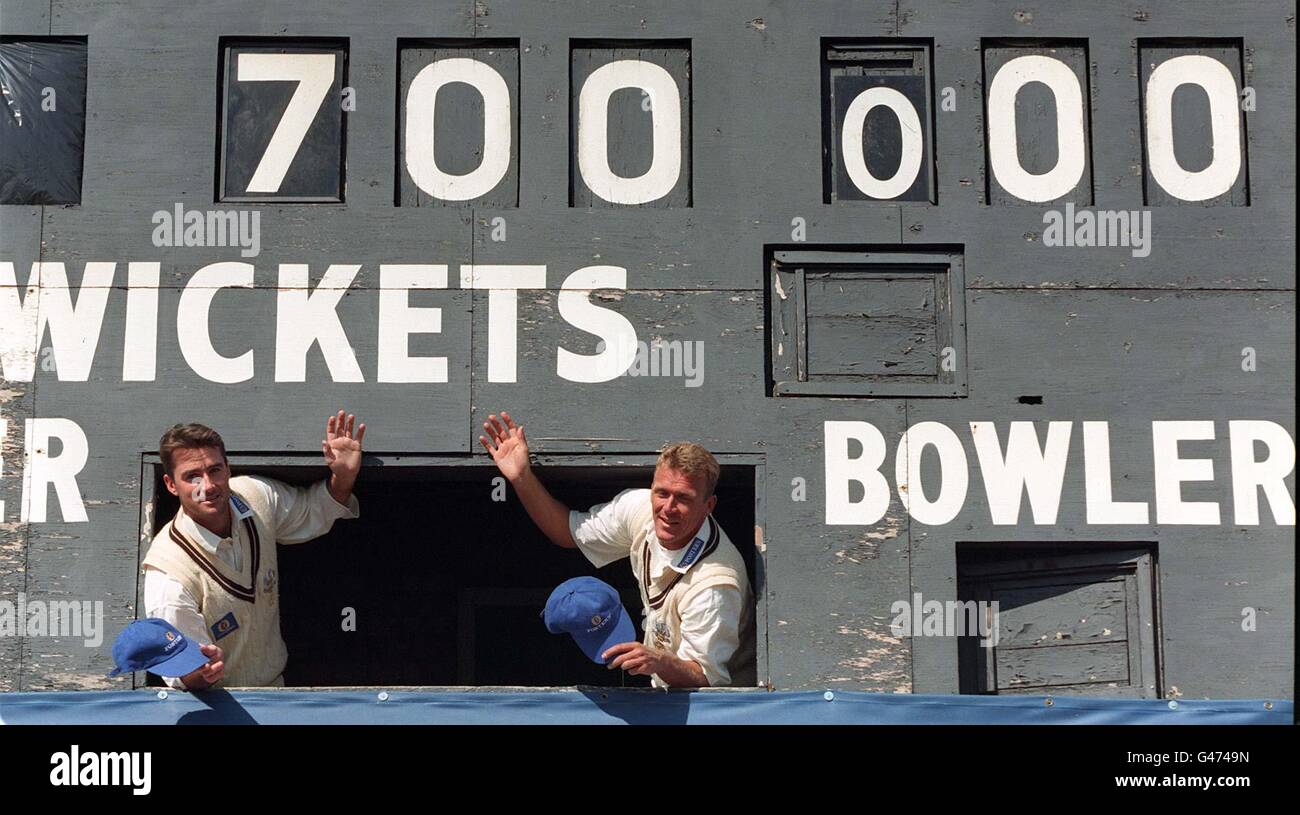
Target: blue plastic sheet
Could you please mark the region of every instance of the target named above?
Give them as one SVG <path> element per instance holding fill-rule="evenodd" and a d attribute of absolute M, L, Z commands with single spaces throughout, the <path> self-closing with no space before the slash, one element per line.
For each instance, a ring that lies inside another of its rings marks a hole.
<path fill-rule="evenodd" d="M 394 690 L 216 691 L 193 694 L 155 689 L 129 691 L 0 693 L 0 724 L 689 724 L 1291 724 L 1294 718 L 1292 700 L 1145 700 L 1023 696 L 1008 697 L 814 692 L 715 691 L 687 692 L 581 688 L 537 691 Z"/>

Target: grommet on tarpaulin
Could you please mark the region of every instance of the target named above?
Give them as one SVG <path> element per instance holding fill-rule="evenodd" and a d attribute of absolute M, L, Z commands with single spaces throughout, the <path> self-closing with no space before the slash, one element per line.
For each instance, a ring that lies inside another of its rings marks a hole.
<path fill-rule="evenodd" d="M 380 691 L 377 696 L 378 701 L 383 702 L 389 700 L 389 694 L 385 691 Z"/>
<path fill-rule="evenodd" d="M 828 701 L 833 701 L 835 697 L 833 692 L 828 690 L 823 695 L 824 700 L 830 702 Z"/>
<path fill-rule="evenodd" d="M 1179 707 L 1177 700 L 1171 700 L 1168 704 L 1169 709 L 1173 710 L 1177 710 Z"/>
<path fill-rule="evenodd" d="M 168 698 L 168 694 L 166 690 L 159 690 L 156 697 L 160 700 L 164 700 Z"/>
<path fill-rule="evenodd" d="M 1048 696 L 1045 700 L 1045 704 L 1048 708 L 1049 707 L 1053 706 L 1054 702 L 1052 698 Z"/>

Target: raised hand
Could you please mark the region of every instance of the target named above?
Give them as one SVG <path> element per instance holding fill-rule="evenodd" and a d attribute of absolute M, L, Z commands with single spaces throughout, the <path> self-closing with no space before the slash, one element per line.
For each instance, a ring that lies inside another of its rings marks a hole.
<path fill-rule="evenodd" d="M 524 432 L 523 426 L 515 424 L 507 412 L 502 411 L 500 421 L 495 414 L 489 415 L 489 421 L 482 424 L 488 435 L 479 437 L 480 442 L 487 450 L 503 475 L 509 480 L 513 482 L 526 473 L 530 467 L 528 444 Z"/>
<path fill-rule="evenodd" d="M 329 485 L 330 494 L 341 504 L 346 503 L 361 467 L 362 459 L 362 442 L 366 428 L 365 424 L 355 425 L 355 416 L 340 410 L 337 415 L 328 417 L 326 424 L 326 436 L 321 445 L 326 463 L 332 473 Z"/>

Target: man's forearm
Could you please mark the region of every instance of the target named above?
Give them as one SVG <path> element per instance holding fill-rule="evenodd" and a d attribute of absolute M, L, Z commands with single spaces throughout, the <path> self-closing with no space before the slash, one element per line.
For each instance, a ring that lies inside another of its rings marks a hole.
<path fill-rule="evenodd" d="M 340 505 L 347 505 L 355 485 L 356 475 L 349 475 L 342 476 L 333 472 L 327 482 L 327 489 L 332 498 Z"/>
<path fill-rule="evenodd" d="M 511 483 L 531 519 L 552 542 L 564 548 L 576 548 L 569 526 L 569 508 L 552 496 L 530 468 Z"/>
<path fill-rule="evenodd" d="M 701 666 L 695 661 L 678 658 L 670 654 L 666 654 L 657 673 L 660 679 L 671 687 L 689 688 L 694 687 L 709 687 L 710 684 Z"/>

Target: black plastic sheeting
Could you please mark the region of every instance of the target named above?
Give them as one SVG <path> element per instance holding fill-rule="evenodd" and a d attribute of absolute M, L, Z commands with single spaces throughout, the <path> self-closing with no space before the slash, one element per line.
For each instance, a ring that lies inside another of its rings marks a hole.
<path fill-rule="evenodd" d="M 917 695 L 849 692 L 790 692 L 736 691 L 668 692 L 643 689 L 580 688 L 531 691 L 398 690 L 214 691 L 193 694 L 152 688 L 133 691 L 0 693 L 0 724 L 1165 724 L 1290 724 L 1294 717 L 1292 700 L 1141 700 L 1074 697 Z"/>
<path fill-rule="evenodd" d="M 87 41 L 83 38 L 8 38 L 0 39 L 0 204 L 78 204 L 81 200 L 87 68 Z"/>

